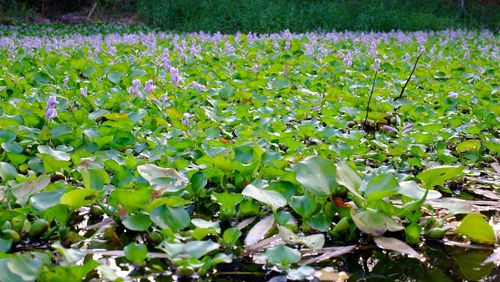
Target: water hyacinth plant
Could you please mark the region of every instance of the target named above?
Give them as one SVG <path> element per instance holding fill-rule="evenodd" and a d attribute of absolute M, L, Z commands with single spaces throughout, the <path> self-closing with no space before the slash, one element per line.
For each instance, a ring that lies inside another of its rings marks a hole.
<path fill-rule="evenodd" d="M 56 105 L 60 103 L 58 102 L 55 96 L 50 96 L 48 100 L 47 105 L 45 109 L 45 117 L 48 123 L 50 123 L 56 116 L 57 118 L 57 111 L 55 108 Z"/>
<path fill-rule="evenodd" d="M 498 210 L 499 130 L 499 34 L 486 31 L 446 30 L 435 32 L 314 32 L 297 34 L 286 31 L 274 34 L 168 33 L 157 30 L 134 32 L 127 28 L 103 26 L 83 26 L 81 35 L 66 27 L 0 26 L 0 280 L 18 281 L 160 279 L 183 276 L 208 280 L 236 276 L 244 280 L 253 274 L 266 281 L 279 274 L 282 279 L 309 280 L 326 273 L 341 272 L 355 280 L 381 277 L 399 280 L 477 280 L 492 272 L 496 245 L 494 212 Z M 444 263 L 433 264 L 435 252 Z M 484 246 L 471 249 L 470 242 Z"/>

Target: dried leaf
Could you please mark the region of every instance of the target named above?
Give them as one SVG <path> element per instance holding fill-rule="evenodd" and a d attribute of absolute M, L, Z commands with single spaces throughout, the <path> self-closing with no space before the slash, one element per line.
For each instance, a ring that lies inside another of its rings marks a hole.
<path fill-rule="evenodd" d="M 345 272 L 338 272 L 332 268 L 331 267 L 327 267 L 320 270 L 316 271 L 315 276 L 318 280 L 323 281 L 335 281 L 337 282 L 346 281 L 349 279 L 349 275 Z"/>
<path fill-rule="evenodd" d="M 251 217 L 249 218 L 248 218 L 240 222 L 236 225 L 236 228 L 240 230 L 244 229 L 246 227 L 254 221 L 255 221 L 256 217 Z"/>
<path fill-rule="evenodd" d="M 492 163 L 491 162 L 491 166 L 496 172 L 496 174 L 500 176 L 500 163 L 496 162 Z"/>
<path fill-rule="evenodd" d="M 395 238 L 389 237 L 374 237 L 374 240 L 378 247 L 384 249 L 398 252 L 418 259 L 422 261 L 425 261 L 425 257 L 424 257 L 407 244 L 406 243 Z"/>
<path fill-rule="evenodd" d="M 273 227 L 275 222 L 274 215 L 268 215 L 261 220 L 251 228 L 247 235 L 245 239 L 245 246 L 250 246 L 256 243 L 264 238 Z"/>
<path fill-rule="evenodd" d="M 250 246 L 247 246 L 244 250 L 241 255 L 243 257 L 252 254 L 261 252 L 271 247 L 282 244 L 286 244 L 285 243 L 279 235 L 273 235 L 272 237 L 262 240 Z"/>
<path fill-rule="evenodd" d="M 320 255 L 309 259 L 304 262 L 305 265 L 319 262 L 327 260 L 331 258 L 340 256 L 341 255 L 355 251 L 358 247 L 355 245 L 349 245 L 351 246 L 346 246 L 329 248 L 327 249 L 329 250 Z M 318 252 L 320 251 L 322 250 L 318 250 Z"/>

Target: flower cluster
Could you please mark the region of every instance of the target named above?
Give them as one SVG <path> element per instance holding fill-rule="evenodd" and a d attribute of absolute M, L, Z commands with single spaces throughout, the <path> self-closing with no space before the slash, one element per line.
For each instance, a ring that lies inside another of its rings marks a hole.
<path fill-rule="evenodd" d="M 50 96 L 46 107 L 45 110 L 46 121 L 50 123 L 56 116 L 57 118 L 57 110 L 55 109 L 55 105 L 60 104 L 57 101 L 55 96 Z"/>
<path fill-rule="evenodd" d="M 142 93 L 141 93 L 139 88 L 141 84 L 141 81 L 138 79 L 136 79 L 132 81 L 132 86 L 128 88 L 128 92 L 129 92 L 132 98 L 136 95 L 142 98 Z"/>

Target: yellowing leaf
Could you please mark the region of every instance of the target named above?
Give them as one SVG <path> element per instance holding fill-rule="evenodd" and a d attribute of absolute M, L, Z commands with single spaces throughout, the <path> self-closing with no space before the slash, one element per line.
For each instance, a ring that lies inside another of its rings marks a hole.
<path fill-rule="evenodd" d="M 493 228 L 489 224 L 480 214 L 474 213 L 470 213 L 463 219 L 459 227 L 455 231 L 455 233 L 464 235 L 470 238 L 472 241 L 483 244 L 488 244 L 492 245 L 495 244 L 495 236 Z"/>

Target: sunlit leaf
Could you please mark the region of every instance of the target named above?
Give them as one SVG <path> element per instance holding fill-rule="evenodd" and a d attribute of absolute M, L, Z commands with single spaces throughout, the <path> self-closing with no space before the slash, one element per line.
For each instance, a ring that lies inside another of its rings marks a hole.
<path fill-rule="evenodd" d="M 315 195 L 319 197 L 325 197 L 330 195 L 334 190 L 337 185 L 336 176 L 336 167 L 328 161 L 320 157 L 316 156 L 312 156 L 305 159 L 297 164 L 296 180 L 303 185 L 309 191 Z"/>
<path fill-rule="evenodd" d="M 479 214 L 471 213 L 463 218 L 458 228 L 455 229 L 455 233 L 464 235 L 468 237 L 473 241 L 478 243 L 487 244 L 495 244 L 495 234 L 493 229 L 485 219 Z"/>

